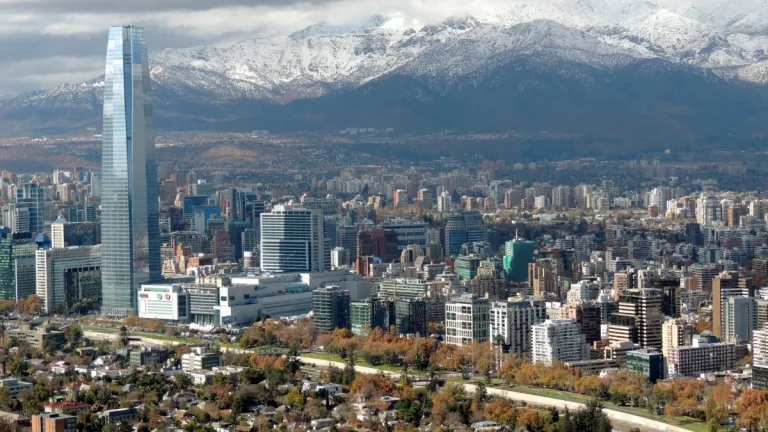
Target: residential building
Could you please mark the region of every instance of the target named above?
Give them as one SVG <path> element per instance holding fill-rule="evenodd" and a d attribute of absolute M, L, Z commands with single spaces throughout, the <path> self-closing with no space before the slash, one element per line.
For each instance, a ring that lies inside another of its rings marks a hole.
<path fill-rule="evenodd" d="M 712 319 L 713 325 L 712 334 L 720 339 L 724 338 L 725 324 L 723 317 L 729 297 L 755 297 L 755 287 L 752 277 L 742 277 L 736 272 L 723 272 L 712 281 L 712 308 L 713 315 Z"/>
<path fill-rule="evenodd" d="M 10 399 L 17 399 L 20 393 L 24 391 L 33 392 L 33 384 L 28 382 L 21 381 L 17 379 L 13 378 L 5 378 L 0 380 L 0 388 L 7 389 Z"/>
<path fill-rule="evenodd" d="M 692 345 L 693 341 L 693 337 L 696 331 L 695 326 L 679 318 L 677 319 L 669 319 L 664 322 L 662 326 L 662 354 L 666 359 L 669 355 L 669 351 L 673 348 Z"/>
<path fill-rule="evenodd" d="M 490 307 L 490 302 L 486 299 L 482 298 L 478 298 L 472 295 L 466 294 L 459 297 L 455 297 L 446 302 L 445 308 L 446 314 L 445 320 L 446 338 L 445 343 L 455 345 L 470 345 L 474 342 L 483 343 L 488 343 L 489 339 Z"/>
<path fill-rule="evenodd" d="M 579 325 L 587 343 L 590 344 L 602 340 L 601 333 L 601 324 L 602 308 L 600 304 L 595 302 L 575 302 L 564 305 L 562 309 L 562 318 L 571 319 L 575 320 Z"/>
<path fill-rule="evenodd" d="M 701 340 L 698 336 L 695 337 L 691 346 L 678 347 L 670 349 L 669 357 L 666 359 L 668 375 L 670 377 L 680 376 L 695 377 L 703 373 L 710 373 L 730 370 L 734 368 L 736 353 L 736 345 L 731 343 L 711 343 Z"/>
<path fill-rule="evenodd" d="M 533 325 L 546 321 L 546 309 L 543 303 L 531 301 L 498 301 L 491 304 L 489 311 L 489 339 L 492 346 L 501 343 L 502 351 L 522 355 L 531 355 L 531 331 Z"/>
<path fill-rule="evenodd" d="M 723 309 L 723 330 L 722 341 L 738 344 L 751 343 L 753 336 L 753 331 L 758 329 L 757 303 L 754 298 L 746 297 L 728 297 L 725 302 Z"/>
<path fill-rule="evenodd" d="M 103 297 L 102 312 L 107 315 L 124 316 L 136 313 L 137 292 L 142 283 L 160 280 L 161 273 L 159 206 L 153 106 L 147 51 L 143 29 L 139 27 L 110 27 L 104 83 L 104 120 L 102 154 L 102 275 Z"/>
<path fill-rule="evenodd" d="M 588 359 L 588 346 L 579 326 L 574 320 L 566 319 L 558 319 L 554 320 L 548 320 L 532 326 L 532 362 L 549 365 L 559 362 L 576 362 Z"/>

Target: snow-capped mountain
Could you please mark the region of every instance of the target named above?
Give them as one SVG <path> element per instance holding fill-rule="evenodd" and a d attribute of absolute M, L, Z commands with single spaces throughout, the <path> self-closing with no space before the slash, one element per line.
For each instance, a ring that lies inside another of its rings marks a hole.
<path fill-rule="evenodd" d="M 761 84 L 768 84 L 768 0 L 512 0 L 501 9 L 480 11 L 474 16 L 454 17 L 435 24 L 422 25 L 399 16 L 384 17 L 376 15 L 353 25 L 340 26 L 321 23 L 285 36 L 247 40 L 225 48 L 201 47 L 165 50 L 154 56 L 151 70 L 159 110 L 171 111 L 184 103 L 228 103 L 234 101 L 259 101 L 282 105 L 298 100 L 351 91 L 369 83 L 400 75 L 415 78 L 440 95 L 447 95 L 457 86 L 479 86 L 497 70 L 522 59 L 537 58 L 537 67 L 553 69 L 574 81 L 586 79 L 581 65 L 611 74 L 640 62 L 656 60 L 673 67 L 707 70 L 726 80 L 736 79 Z M 0 117 L 24 117 L 23 113 L 43 109 L 48 116 L 69 107 L 78 112 L 98 111 L 101 97 L 100 79 L 22 95 L 0 108 Z"/>

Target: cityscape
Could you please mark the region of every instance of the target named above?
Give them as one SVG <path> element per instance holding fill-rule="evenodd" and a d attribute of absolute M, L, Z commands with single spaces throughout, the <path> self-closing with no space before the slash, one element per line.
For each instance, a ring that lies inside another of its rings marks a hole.
<path fill-rule="evenodd" d="M 213 127 L 177 107 L 177 128 L 168 127 L 168 81 L 162 81 L 143 25 L 104 27 L 102 66 L 98 126 L 81 121 L 76 128 L 16 129 L 0 132 L 0 432 L 472 431 L 597 432 L 768 430 L 768 191 L 761 134 L 738 137 L 744 148 L 712 136 L 699 149 L 678 141 L 634 146 L 633 140 L 595 140 L 590 134 L 551 130 L 415 129 L 378 121 L 306 130 Z M 348 29 L 322 27 L 313 31 L 350 34 Z M 390 22 L 379 16 L 371 35 Z M 173 51 L 160 55 L 172 66 Z M 465 31 L 465 20 L 448 27 Z"/>

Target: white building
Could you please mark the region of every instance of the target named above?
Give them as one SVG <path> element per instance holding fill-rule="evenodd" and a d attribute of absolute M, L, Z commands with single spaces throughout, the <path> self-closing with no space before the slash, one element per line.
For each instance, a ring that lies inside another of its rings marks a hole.
<path fill-rule="evenodd" d="M 278 273 L 307 271 L 318 272 L 330 270 L 330 239 L 324 238 L 323 219 L 322 210 L 297 207 L 275 206 L 271 213 L 265 213 L 261 215 L 261 271 Z"/>
<path fill-rule="evenodd" d="M 490 302 L 484 298 L 477 298 L 470 294 L 465 294 L 459 297 L 455 297 L 446 303 L 445 308 L 446 315 L 445 319 L 446 337 L 445 343 L 456 345 L 470 345 L 474 342 L 483 343 L 488 343 L 489 337 L 489 326 Z"/>
<path fill-rule="evenodd" d="M 551 365 L 557 362 L 573 362 L 586 360 L 588 356 L 588 345 L 579 325 L 575 320 L 565 319 L 549 320 L 532 326 L 532 362 Z"/>
<path fill-rule="evenodd" d="M 87 298 L 92 299 L 101 298 L 101 246 L 84 246 L 58 249 L 37 250 L 35 255 L 36 293 L 42 300 L 45 313 L 54 313 L 57 303 L 64 302 L 70 305 L 78 300 Z"/>
<path fill-rule="evenodd" d="M 346 268 L 350 266 L 350 251 L 343 247 L 336 247 L 331 250 L 331 267 L 334 269 Z"/>
<path fill-rule="evenodd" d="M 189 319 L 189 302 L 187 293 L 183 291 L 180 284 L 169 285 L 147 284 L 140 287 L 138 294 L 138 303 L 139 317 L 147 319 L 158 319 L 166 321 L 185 321 Z"/>
<path fill-rule="evenodd" d="M 753 364 L 768 365 L 768 323 L 766 326 L 759 330 L 753 331 L 753 342 L 752 346 Z"/>
<path fill-rule="evenodd" d="M 530 301 L 503 301 L 492 303 L 490 309 L 490 343 L 495 346 L 499 340 L 503 340 L 504 347 L 508 352 L 520 355 L 530 353 L 532 345 L 531 338 L 531 330 L 533 325 L 546 321 L 546 306 Z"/>
<path fill-rule="evenodd" d="M 571 284 L 571 288 L 567 294 L 567 299 L 568 303 L 589 301 L 596 300 L 600 293 L 600 283 L 594 281 L 582 280 L 575 284 Z"/>
<path fill-rule="evenodd" d="M 221 366 L 221 356 L 216 352 L 207 352 L 205 347 L 194 347 L 192 352 L 182 355 L 181 366 L 183 371 L 202 370 L 212 369 L 215 367 Z"/>
<path fill-rule="evenodd" d="M 723 341 L 738 344 L 752 342 L 753 332 L 758 328 L 757 303 L 754 298 L 746 297 L 728 297 L 723 307 L 723 313 L 722 317 L 723 325 L 723 330 L 722 337 Z"/>

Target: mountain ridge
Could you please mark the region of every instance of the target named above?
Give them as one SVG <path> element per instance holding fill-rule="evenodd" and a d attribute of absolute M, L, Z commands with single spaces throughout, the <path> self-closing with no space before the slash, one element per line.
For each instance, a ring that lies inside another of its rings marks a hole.
<path fill-rule="evenodd" d="M 579 93 L 582 105 L 589 106 L 591 95 L 578 89 L 601 80 L 618 79 L 635 65 L 650 75 L 640 77 L 651 82 L 669 70 L 709 79 L 699 82 L 702 91 L 717 91 L 717 87 L 751 86 L 757 98 L 762 98 L 762 86 L 768 83 L 768 24 L 761 19 L 768 16 L 768 0 L 703 0 L 696 7 L 669 0 L 553 0 L 538 3 L 514 0 L 504 8 L 479 16 L 463 15 L 427 25 L 409 22 L 402 18 L 376 15 L 349 25 L 318 24 L 284 36 L 243 41 L 225 48 L 203 47 L 164 50 L 152 58 L 151 71 L 160 126 L 186 129 L 189 123 L 225 128 L 251 120 L 269 130 L 256 115 L 277 119 L 298 114 L 298 110 L 328 104 L 390 84 L 401 91 L 400 77 L 412 77 L 413 100 L 400 100 L 405 106 L 422 98 L 450 98 L 460 89 L 464 92 L 478 91 L 509 75 L 503 72 L 536 61 L 536 74 L 554 79 L 563 90 L 558 97 Z M 0 135 L 55 131 L 63 133 L 99 126 L 103 77 L 88 82 L 22 94 L 0 106 Z M 542 111 L 534 122 L 555 130 L 558 122 L 568 123 L 568 111 L 554 117 Z M 397 109 L 384 92 L 368 102 Z M 746 101 L 728 99 L 732 104 L 761 107 L 745 93 L 737 92 Z M 335 119 L 329 123 L 310 122 L 319 130 L 331 130 L 339 125 Z M 763 109 L 757 109 L 751 116 L 749 133 L 763 133 L 753 128 Z M 423 130 L 404 118 L 399 130 Z M 324 112 L 305 112 L 304 118 L 330 118 Z M 695 109 L 693 94 L 680 104 Z M 449 123 L 432 125 L 430 130 L 451 129 Z M 488 129 L 503 130 L 504 123 L 492 125 L 482 122 Z M 530 89 L 533 76 L 521 83 Z M 464 111 L 461 107 L 447 106 L 456 113 Z M 501 106 L 501 111 L 525 108 Z M 616 107 L 631 113 L 631 107 Z M 646 93 L 662 96 L 647 88 Z M 510 97 L 517 103 L 530 103 Z M 623 89 L 613 88 L 616 95 Z"/>

